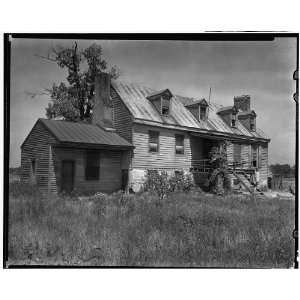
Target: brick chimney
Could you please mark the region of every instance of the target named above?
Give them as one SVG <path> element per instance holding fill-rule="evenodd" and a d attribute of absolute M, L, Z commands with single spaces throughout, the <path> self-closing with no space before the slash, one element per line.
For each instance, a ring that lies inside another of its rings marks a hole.
<path fill-rule="evenodd" d="M 242 111 L 250 111 L 250 96 L 248 95 L 241 95 L 243 96 L 238 96 L 234 97 L 234 106 L 238 109 Z"/>
<path fill-rule="evenodd" d="M 92 123 L 99 125 L 105 128 L 113 128 L 113 114 L 112 103 L 110 97 L 110 75 L 106 73 L 102 73 L 96 77 L 95 84 L 95 90 L 94 103 L 92 119 Z"/>

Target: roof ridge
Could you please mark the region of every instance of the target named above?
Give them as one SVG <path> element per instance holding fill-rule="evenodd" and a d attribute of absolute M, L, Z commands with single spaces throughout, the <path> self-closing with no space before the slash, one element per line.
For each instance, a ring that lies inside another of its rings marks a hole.
<path fill-rule="evenodd" d="M 131 86 L 137 86 L 144 89 L 148 89 L 153 91 L 154 92 L 159 92 L 167 89 L 171 91 L 171 89 L 167 87 L 166 88 L 156 89 L 153 88 L 145 85 L 143 83 L 127 81 L 127 80 L 112 79 L 111 82 L 114 83 L 118 83 Z M 172 94 L 175 96 L 189 99 L 193 101 L 196 101 L 204 99 L 206 100 L 205 97 L 198 97 L 186 96 L 180 95 L 176 93 Z"/>

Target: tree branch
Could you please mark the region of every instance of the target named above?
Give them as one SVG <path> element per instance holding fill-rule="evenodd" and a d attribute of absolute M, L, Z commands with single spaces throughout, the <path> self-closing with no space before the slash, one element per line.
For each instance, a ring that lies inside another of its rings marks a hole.
<path fill-rule="evenodd" d="M 56 59 L 51 58 L 48 54 L 48 57 L 36 54 L 34 56 L 47 60 L 53 62 L 57 63 Z"/>

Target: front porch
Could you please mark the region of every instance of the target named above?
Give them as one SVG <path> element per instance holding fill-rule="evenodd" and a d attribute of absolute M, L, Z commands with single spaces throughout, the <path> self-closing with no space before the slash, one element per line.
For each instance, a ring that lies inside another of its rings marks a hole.
<path fill-rule="evenodd" d="M 207 137 L 197 136 L 191 135 L 191 166 L 190 171 L 193 175 L 196 184 L 202 187 L 209 177 L 209 175 L 212 171 L 212 166 L 210 162 L 210 153 L 213 147 L 219 147 L 225 140 L 218 139 L 218 140 Z M 232 188 L 239 188 L 242 186 L 249 191 L 253 191 L 254 186 L 253 182 L 253 178 L 255 173 L 255 167 L 252 165 L 250 156 L 248 160 L 242 153 L 241 149 L 241 145 L 238 144 L 231 144 L 230 149 L 226 149 L 227 158 L 228 160 L 228 170 L 231 175 L 232 183 Z M 237 145 L 240 147 L 235 147 Z"/>

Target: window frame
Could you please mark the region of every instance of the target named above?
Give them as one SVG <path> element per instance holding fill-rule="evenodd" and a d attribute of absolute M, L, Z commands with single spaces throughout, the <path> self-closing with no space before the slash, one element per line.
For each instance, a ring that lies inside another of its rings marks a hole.
<path fill-rule="evenodd" d="M 148 130 L 148 152 L 151 153 L 159 153 L 160 151 L 160 132 L 155 130 Z M 156 136 L 157 134 L 157 151 L 153 151 L 151 148 L 150 144 L 154 144 L 152 143 L 151 142 L 151 134 L 153 134 L 153 132 Z"/>
<path fill-rule="evenodd" d="M 203 105 L 199 105 L 199 120 L 206 121 L 207 117 L 207 107 Z M 204 115 L 202 119 L 201 115 L 202 117 L 201 111 L 204 112 Z"/>
<path fill-rule="evenodd" d="M 160 100 L 161 102 L 161 109 L 160 114 L 165 117 L 168 117 L 170 113 L 170 99 L 167 99 L 162 96 Z M 164 113 L 164 109 L 166 109 L 167 113 Z"/>
<path fill-rule="evenodd" d="M 237 143 L 233 143 L 233 160 L 234 164 L 241 164 L 242 162 L 242 144 Z M 238 160 L 235 159 L 238 157 Z"/>
<path fill-rule="evenodd" d="M 86 150 L 85 157 L 85 181 L 99 181 L 100 179 L 100 166 L 101 162 L 100 151 L 96 150 Z M 97 166 L 93 165 L 94 166 L 88 166 L 88 157 L 90 154 L 95 155 L 95 154 L 98 156 L 97 161 L 98 161 L 98 165 Z M 88 168 L 96 168 L 98 169 L 96 174 L 97 174 L 96 176 L 89 174 L 88 173 Z"/>
<path fill-rule="evenodd" d="M 185 153 L 185 145 L 184 147 L 185 135 L 183 134 L 175 134 L 175 155 L 184 155 Z M 178 137 L 182 138 L 182 145 L 177 145 L 177 143 Z M 177 146 L 182 147 L 182 153 L 177 153 Z"/>
<path fill-rule="evenodd" d="M 231 115 L 231 127 L 236 128 L 237 126 L 236 127 L 237 121 L 237 114 L 233 113 Z"/>
<path fill-rule="evenodd" d="M 250 117 L 250 130 L 252 131 L 256 131 L 256 121 L 255 117 Z"/>
<path fill-rule="evenodd" d="M 36 175 L 36 173 L 37 165 L 36 160 L 34 157 L 32 160 L 31 158 L 31 174 L 34 179 Z"/>

